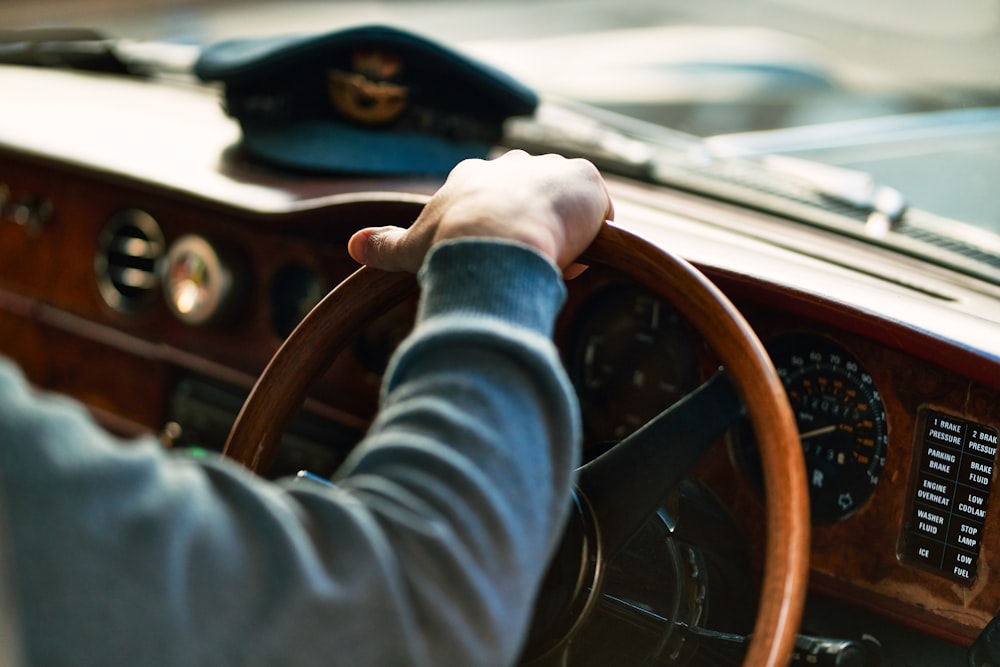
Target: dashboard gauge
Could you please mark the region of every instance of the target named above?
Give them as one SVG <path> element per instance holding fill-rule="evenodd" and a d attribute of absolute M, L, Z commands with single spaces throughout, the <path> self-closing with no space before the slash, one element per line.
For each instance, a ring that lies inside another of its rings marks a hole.
<path fill-rule="evenodd" d="M 640 288 L 621 286 L 606 289 L 595 296 L 574 326 L 578 336 L 573 347 L 574 358 L 568 366 L 580 400 L 587 440 L 591 444 L 614 442 L 626 436 L 695 388 L 699 379 L 697 358 L 692 338 L 676 311 L 667 303 Z"/>
<path fill-rule="evenodd" d="M 167 303 L 176 317 L 186 324 L 196 326 L 218 321 L 226 315 L 233 313 L 238 304 L 241 285 L 240 280 L 242 263 L 231 252 L 224 252 L 201 236 L 190 234 L 178 238 L 171 246 L 167 255 L 163 283 Z"/>
<path fill-rule="evenodd" d="M 283 266 L 274 276 L 270 291 L 270 301 L 273 329 L 279 337 L 286 338 L 310 311 L 326 294 L 329 290 L 327 283 L 320 274 L 302 263 L 294 262 Z"/>
<path fill-rule="evenodd" d="M 779 376 L 784 383 L 799 431 L 806 463 L 813 522 L 826 523 L 844 519 L 860 508 L 874 492 L 885 463 L 888 435 L 885 408 L 871 376 L 847 350 L 831 340 L 816 335 L 790 334 L 771 340 L 767 346 Z M 741 440 L 746 458 L 760 482 L 759 457 L 751 430 L 747 427 L 742 430 Z"/>

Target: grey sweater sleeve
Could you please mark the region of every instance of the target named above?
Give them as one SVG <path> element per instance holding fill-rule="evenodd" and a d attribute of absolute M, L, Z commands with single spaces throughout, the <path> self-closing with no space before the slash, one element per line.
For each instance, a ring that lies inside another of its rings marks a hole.
<path fill-rule="evenodd" d="M 386 377 L 380 412 L 368 435 L 337 474 L 335 486 L 293 481 L 265 482 L 224 461 L 203 461 L 165 453 L 151 440 L 120 444 L 96 427 L 77 404 L 32 393 L 12 366 L 0 362 L 0 488 L 9 519 L 17 600 L 27 656 L 33 665 L 504 665 L 515 661 L 529 618 L 532 597 L 565 518 L 579 435 L 577 407 L 549 336 L 565 292 L 556 269 L 539 255 L 513 244 L 467 240 L 435 248 L 420 275 L 423 289 L 417 327 L 395 356 Z"/>

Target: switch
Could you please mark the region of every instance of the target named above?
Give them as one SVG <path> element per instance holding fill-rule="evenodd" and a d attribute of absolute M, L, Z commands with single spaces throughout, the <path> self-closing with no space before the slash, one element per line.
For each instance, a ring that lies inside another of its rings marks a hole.
<path fill-rule="evenodd" d="M 13 222 L 25 228 L 29 235 L 34 235 L 40 232 L 42 228 L 52 217 L 53 209 L 51 202 L 45 197 L 37 197 L 10 204 L 4 207 L 5 211 L 5 216 Z"/>

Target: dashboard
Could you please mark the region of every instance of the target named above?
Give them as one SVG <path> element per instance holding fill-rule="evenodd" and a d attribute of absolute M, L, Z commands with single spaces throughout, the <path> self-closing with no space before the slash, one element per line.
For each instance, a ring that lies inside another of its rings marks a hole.
<path fill-rule="evenodd" d="M 0 353 L 17 361 L 34 384 L 81 399 L 107 428 L 125 437 L 155 432 L 166 445 L 218 450 L 254 380 L 304 313 L 355 268 L 344 242 L 360 226 L 409 223 L 439 183 L 432 179 L 355 179 L 280 173 L 254 163 L 237 148 L 238 128 L 219 111 L 216 91 L 188 85 L 160 86 L 93 75 L 0 68 L 4 95 L 0 111 Z M 696 263 L 736 305 L 768 348 L 793 406 L 807 460 L 812 512 L 811 591 L 817 595 L 963 649 L 972 643 L 1000 607 L 1000 514 L 993 494 L 1000 411 L 1000 289 L 911 259 L 757 212 L 608 175 L 619 225 Z M 555 337 L 579 396 L 585 425 L 584 457 L 598 453 L 698 386 L 717 366 L 712 353 L 670 306 L 634 287 L 612 269 L 592 268 L 573 281 Z M 388 357 L 411 325 L 415 304 L 408 302 L 378 317 L 312 388 L 304 409 L 287 433 L 274 476 L 307 469 L 327 476 L 362 435 L 376 407 L 380 377 Z M 752 568 L 762 559 L 763 490 L 756 464 L 758 442 L 738 425 L 700 462 L 696 474 L 734 517 L 748 544 Z M 68 90 L 76 97 L 72 110 L 57 101 Z"/>
<path fill-rule="evenodd" d="M 958 643 L 969 644 L 994 614 L 997 593 L 990 573 L 996 538 L 989 511 L 1000 416 L 997 388 L 989 377 L 996 362 L 985 358 L 961 361 L 968 350 L 951 349 L 900 323 L 823 300 L 812 294 L 702 267 L 741 310 L 766 346 L 789 395 L 805 452 L 813 524 L 811 562 L 813 587 L 837 598 L 870 602 L 887 615 Z M 567 366 L 577 385 L 592 446 L 597 446 L 613 431 L 618 436 L 655 415 L 656 407 L 636 398 L 638 392 L 673 400 L 690 390 L 713 368 L 711 356 L 664 304 L 617 286 L 596 289 L 583 300 L 581 322 L 574 325 Z M 724 445 L 711 451 L 700 472 L 751 534 L 760 536 L 762 487 L 753 435 L 746 427 L 731 429 Z"/>

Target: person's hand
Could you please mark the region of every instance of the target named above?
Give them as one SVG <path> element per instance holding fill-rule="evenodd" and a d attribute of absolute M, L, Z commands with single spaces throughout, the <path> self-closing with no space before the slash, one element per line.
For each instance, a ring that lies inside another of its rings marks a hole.
<path fill-rule="evenodd" d="M 464 237 L 486 237 L 520 242 L 537 250 L 556 264 L 569 276 L 580 270 L 574 261 L 590 244 L 604 220 L 613 218 L 613 207 L 602 177 L 589 161 L 552 155 L 533 157 L 521 151 L 513 151 L 491 161 L 466 160 L 455 167 L 444 184 L 432 198 L 410 228 L 388 227 L 365 228 L 355 233 L 348 243 L 349 254 L 360 263 L 388 271 L 418 271 L 429 249 L 440 241 Z"/>

